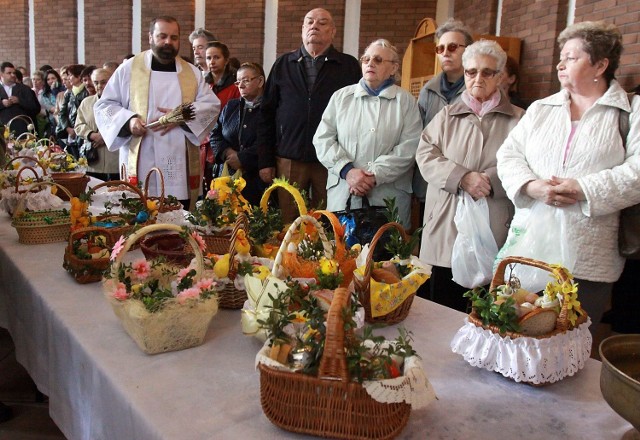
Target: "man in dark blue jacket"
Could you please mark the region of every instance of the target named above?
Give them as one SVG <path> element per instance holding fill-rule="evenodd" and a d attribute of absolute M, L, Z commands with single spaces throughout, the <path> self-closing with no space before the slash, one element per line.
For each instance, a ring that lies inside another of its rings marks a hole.
<path fill-rule="evenodd" d="M 258 128 L 258 145 L 260 176 L 264 182 L 271 183 L 274 177 L 284 177 L 310 194 L 312 208 L 326 203 L 326 189 L 327 169 L 318 161 L 312 140 L 330 98 L 335 91 L 359 81 L 361 74 L 360 64 L 354 57 L 337 51 L 332 44 L 336 29 L 331 13 L 323 9 L 313 9 L 306 14 L 302 28 L 302 46 L 296 51 L 283 55 L 277 59 L 270 72 L 262 103 L 261 122 Z M 285 221 L 292 221 L 298 214 L 292 198 L 283 191 L 279 195 L 280 206 Z"/>

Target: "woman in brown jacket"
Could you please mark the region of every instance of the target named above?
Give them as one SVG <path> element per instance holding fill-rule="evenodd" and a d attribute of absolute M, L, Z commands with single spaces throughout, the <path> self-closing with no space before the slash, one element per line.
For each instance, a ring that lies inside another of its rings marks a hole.
<path fill-rule="evenodd" d="M 495 41 L 482 40 L 467 47 L 462 58 L 465 77 L 465 90 L 460 101 L 446 107 L 436 115 L 423 131 L 416 155 L 416 161 L 422 175 L 428 183 L 426 197 L 420 259 L 433 266 L 427 297 L 433 301 L 461 311 L 467 311 L 467 299 L 462 296 L 467 289 L 452 281 L 451 265 L 452 249 L 457 233 L 454 221 L 459 191 L 466 191 L 475 199 L 486 197 L 489 209 L 491 228 L 499 248 L 504 242 L 514 210 L 498 178 L 496 168 L 496 153 L 510 131 L 524 114 L 523 110 L 510 104 L 509 98 L 499 89 L 500 77 L 506 61 L 506 54 Z"/>

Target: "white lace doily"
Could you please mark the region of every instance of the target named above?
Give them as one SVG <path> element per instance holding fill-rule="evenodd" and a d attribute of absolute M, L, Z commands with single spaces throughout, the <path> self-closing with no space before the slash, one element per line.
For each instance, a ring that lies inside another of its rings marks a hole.
<path fill-rule="evenodd" d="M 427 378 L 420 360 L 416 355 L 406 359 L 403 371 L 403 375 L 397 378 L 374 381 L 365 381 L 362 385 L 369 395 L 375 400 L 382 403 L 396 403 L 405 402 L 411 405 L 413 409 L 418 409 L 424 407 L 437 398 L 430 383 Z M 270 351 L 269 341 L 266 341 L 262 348 L 258 353 L 255 360 L 255 368 L 261 363 L 270 367 L 283 371 L 293 371 L 277 361 L 271 359 L 268 355 Z"/>
<path fill-rule="evenodd" d="M 574 374 L 583 368 L 591 353 L 592 337 L 589 331 L 590 319 L 572 330 L 547 338 L 539 339 L 531 337 L 510 338 L 504 337 L 469 322 L 467 317 L 464 326 L 460 328 L 449 345 L 453 352 L 462 355 L 465 360 L 474 366 L 497 372 L 518 382 L 527 382 L 536 384 L 556 382 Z"/>
<path fill-rule="evenodd" d="M 0 208 L 4 210 L 11 215 L 14 213 L 20 199 L 24 196 L 24 208 L 31 211 L 52 210 L 61 208 L 66 203 L 57 196 L 52 194 L 50 188 L 45 189 L 36 193 L 30 192 L 22 194 L 15 192 L 15 188 L 8 188 L 1 191 Z M 26 189 L 28 186 L 21 186 L 20 189 Z"/>

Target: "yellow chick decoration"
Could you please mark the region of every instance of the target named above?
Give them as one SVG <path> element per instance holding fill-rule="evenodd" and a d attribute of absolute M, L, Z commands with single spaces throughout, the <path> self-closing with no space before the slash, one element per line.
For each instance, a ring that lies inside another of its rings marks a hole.
<path fill-rule="evenodd" d="M 239 255 L 248 255 L 250 252 L 251 246 L 248 238 L 244 229 L 239 229 L 236 235 L 235 248 Z"/>
<path fill-rule="evenodd" d="M 158 214 L 159 202 L 158 200 L 147 200 L 147 209 L 149 213 L 149 218 L 153 218 L 157 217 Z"/>
<path fill-rule="evenodd" d="M 254 275 L 262 281 L 263 281 L 271 274 L 271 270 L 266 266 L 262 265 L 255 268 L 254 269 Z"/>
<path fill-rule="evenodd" d="M 224 278 L 228 277 L 228 275 L 230 268 L 230 254 L 227 253 L 219 258 L 216 262 L 213 267 L 213 271 L 217 278 Z"/>

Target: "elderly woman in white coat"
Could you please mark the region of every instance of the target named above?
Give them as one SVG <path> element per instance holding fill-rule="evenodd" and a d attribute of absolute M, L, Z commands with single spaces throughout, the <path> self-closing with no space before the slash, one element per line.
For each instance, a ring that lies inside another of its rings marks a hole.
<path fill-rule="evenodd" d="M 612 284 L 619 278 L 624 262 L 618 251 L 619 210 L 640 201 L 640 136 L 637 110 L 630 116 L 630 130 L 624 146 L 619 119 L 621 114 L 631 110 L 628 96 L 614 78 L 622 50 L 622 37 L 616 26 L 600 22 L 583 22 L 568 27 L 557 37 L 561 50 L 557 71 L 562 90 L 558 93 L 533 103 L 526 115 L 506 140 L 498 154 L 498 172 L 509 197 L 515 204 L 514 224 L 524 224 L 535 204 L 546 204 L 557 210 L 569 233 L 562 239 L 565 245 L 574 247 L 577 255 L 573 273 L 578 284 L 578 298 L 594 323 L 598 323 L 609 301 Z M 548 234 L 548 224 L 537 233 Z"/>
<path fill-rule="evenodd" d="M 399 68 L 400 58 L 396 48 L 383 38 L 369 44 L 361 59 L 363 77 L 359 83 L 341 89 L 334 93 L 324 113 L 313 140 L 319 160 L 328 169 L 327 192 L 327 209 L 333 211 L 344 210 L 348 199 L 352 195 L 351 208 L 361 208 L 363 196 L 367 198 L 371 206 L 385 206 L 384 199 L 393 197 L 402 223 L 407 229 L 410 225 L 412 169 L 421 128 L 420 115 L 416 100 L 412 95 L 395 84 L 395 76 Z"/>
<path fill-rule="evenodd" d="M 506 238 L 509 224 L 514 210 L 497 176 L 496 152 L 510 131 L 524 114 L 523 110 L 511 104 L 509 98 L 499 87 L 502 71 L 506 62 L 506 54 L 495 41 L 481 40 L 467 47 L 462 56 L 465 80 L 465 89 L 459 101 L 446 107 L 436 115 L 423 131 L 416 155 L 416 161 L 423 177 L 428 182 L 424 214 L 425 224 L 422 236 L 420 259 L 433 266 L 428 292 L 419 289 L 418 295 L 460 311 L 466 311 L 468 300 L 462 296 L 468 289 L 452 281 L 452 252 L 457 233 L 454 220 L 460 192 L 464 191 L 476 199 L 485 198 L 488 206 L 490 227 L 497 244 L 501 246 Z"/>

